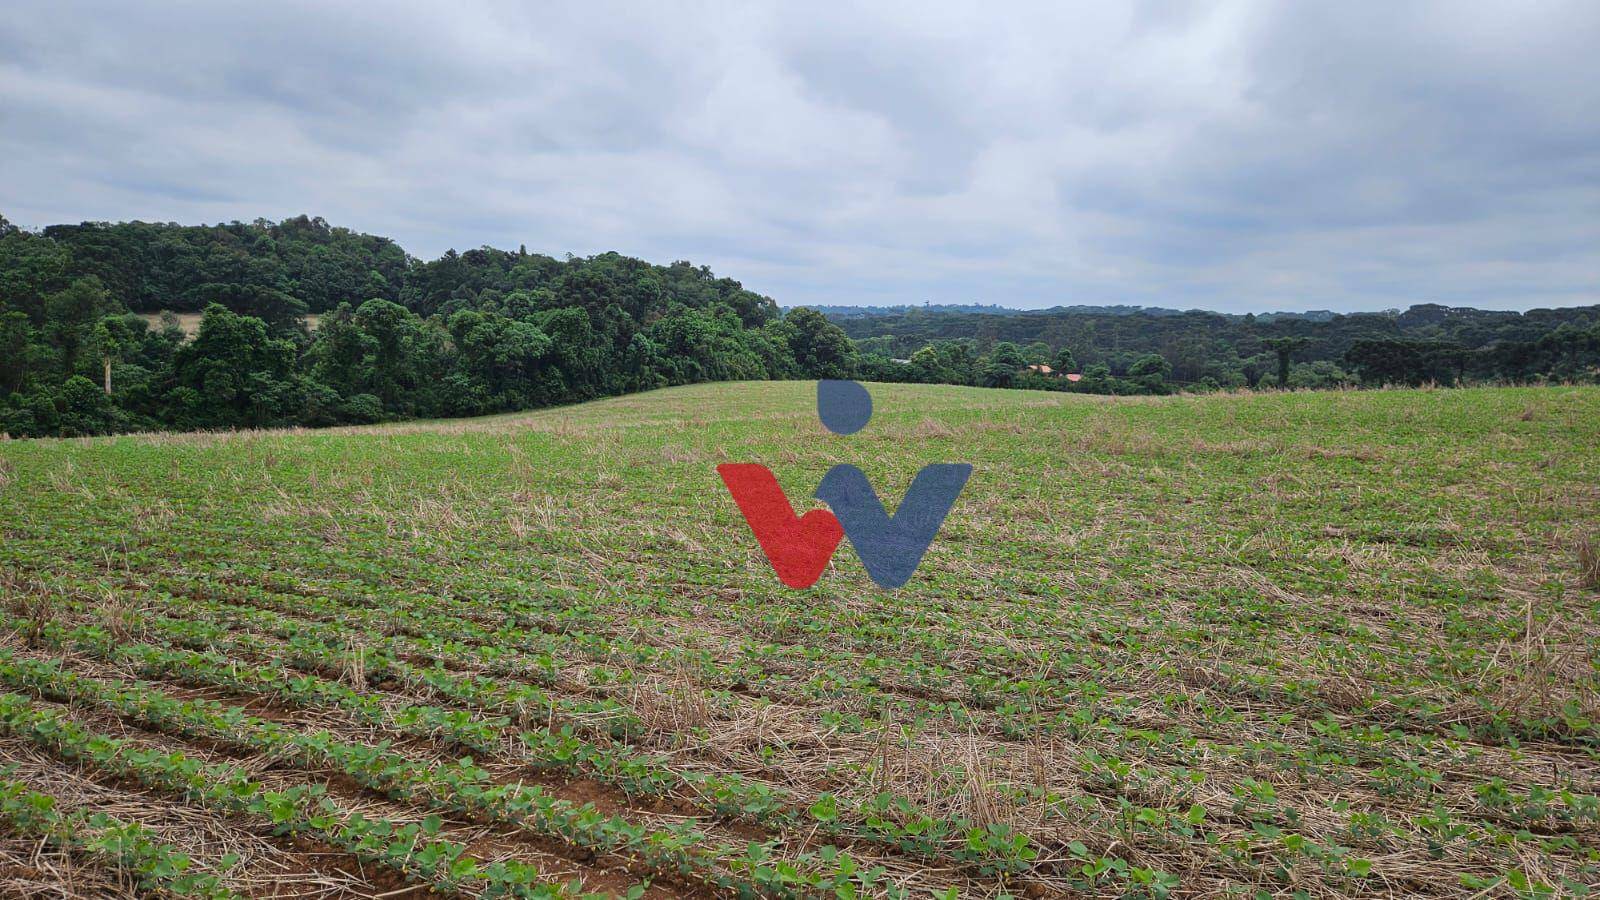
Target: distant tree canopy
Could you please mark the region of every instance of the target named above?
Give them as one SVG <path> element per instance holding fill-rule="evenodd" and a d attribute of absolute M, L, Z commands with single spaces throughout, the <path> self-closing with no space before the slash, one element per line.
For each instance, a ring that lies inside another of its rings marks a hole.
<path fill-rule="evenodd" d="M 1120 307 L 1085 307 L 1028 313 L 977 306 L 906 308 L 887 312 L 850 307 L 780 311 L 773 300 L 685 261 L 660 266 L 614 253 L 566 259 L 483 247 L 419 262 L 389 240 L 301 218 L 203 226 L 130 222 L 50 226 L 35 234 L 0 219 L 0 432 L 15 436 L 96 434 L 137 429 L 322 425 L 519 410 L 692 382 L 738 379 L 851 378 L 1128 394 L 1228 388 L 1598 379 L 1600 375 L 1600 307 L 1508 313 L 1423 305 L 1398 314 L 1240 316 Z M 186 335 L 173 316 L 151 323 L 156 312 L 203 313 L 197 334 Z"/>
<path fill-rule="evenodd" d="M 887 312 L 851 307 L 826 308 L 860 348 L 862 371 L 882 380 L 931 381 L 1112 393 L 1155 393 L 1226 388 L 1316 388 L 1363 385 L 1484 382 L 1600 381 L 1600 306 L 1514 312 L 1473 310 L 1429 304 L 1414 306 L 1402 313 L 1233 315 L 1124 307 L 1078 307 L 1029 312 L 955 307 L 903 308 Z M 1037 374 L 1017 369 L 1018 345 L 1024 363 L 1049 362 L 1055 373 Z M 1079 381 L 1058 377 L 1081 369 Z"/>
<path fill-rule="evenodd" d="M 262 296 L 256 292 L 274 292 L 294 298 L 312 312 L 329 311 L 343 301 L 357 303 L 373 297 L 398 301 L 400 288 L 413 262 L 393 241 L 330 226 L 321 219 L 302 216 L 274 224 L 265 220 L 209 226 L 132 222 L 48 226 L 41 234 L 68 256 L 73 274 L 95 275 L 120 304 L 135 312 L 197 312 L 219 299 L 217 290 L 234 291 L 239 297 Z"/>
<path fill-rule="evenodd" d="M 91 434 L 136 429 L 326 425 L 418 416 L 443 417 L 532 408 L 676 384 L 727 379 L 853 377 L 857 370 L 857 349 L 838 327 L 810 309 L 781 314 L 773 300 L 684 261 L 662 267 L 614 253 L 567 259 L 487 248 L 449 253 L 429 263 L 408 258 L 393 242 L 303 218 L 195 227 L 134 222 L 52 226 L 33 234 L 0 219 L 0 431 L 14 436 Z M 197 334 L 186 336 L 174 318 L 152 326 L 148 314 L 165 311 L 203 313 Z M 306 313 L 320 314 L 316 329 L 307 328 Z"/>

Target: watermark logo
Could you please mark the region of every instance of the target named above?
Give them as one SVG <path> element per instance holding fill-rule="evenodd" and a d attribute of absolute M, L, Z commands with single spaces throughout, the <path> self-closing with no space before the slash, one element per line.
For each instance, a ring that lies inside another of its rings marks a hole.
<path fill-rule="evenodd" d="M 843 538 L 847 536 L 874 583 L 886 589 L 898 588 L 910 580 L 969 477 L 973 468 L 968 464 L 931 464 L 920 470 L 894 515 L 890 517 L 864 473 L 855 466 L 840 463 L 827 472 L 813 496 L 829 506 L 797 515 L 771 470 L 758 463 L 719 464 L 718 472 L 782 583 L 792 588 L 807 588 L 817 581 Z M 825 380 L 818 383 L 817 410 L 823 425 L 838 435 L 855 434 L 867 425 L 872 415 L 872 400 L 864 387 L 852 381 Z"/>

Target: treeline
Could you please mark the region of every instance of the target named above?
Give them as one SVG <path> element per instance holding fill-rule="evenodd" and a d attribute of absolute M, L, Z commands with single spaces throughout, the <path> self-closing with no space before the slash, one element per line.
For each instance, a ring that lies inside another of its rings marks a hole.
<path fill-rule="evenodd" d="M 684 261 L 662 266 L 610 253 L 582 259 L 482 248 L 424 261 L 411 258 L 393 242 L 303 217 L 199 227 L 133 222 L 52 226 L 33 234 L 0 219 L 0 435 L 88 435 L 133 430 L 326 425 L 513 411 L 698 381 L 842 377 L 1127 394 L 1249 387 L 1600 380 L 1600 307 L 1508 313 L 1425 305 L 1386 314 L 1241 316 L 1104 306 L 1027 312 L 980 307 L 912 308 L 871 315 L 837 306 L 837 322 L 805 307 L 782 314 L 773 300 Z M 197 333 L 188 335 L 172 315 L 152 324 L 156 312 L 204 312 Z"/>
<path fill-rule="evenodd" d="M 999 314 L 909 309 L 886 315 L 843 314 L 833 318 L 858 345 L 864 378 L 1002 385 L 1109 393 L 1156 393 L 1248 387 L 1328 388 L 1341 386 L 1600 381 L 1600 306 L 1515 312 L 1489 311 L 1426 304 L 1384 313 L 1239 316 L 1193 311 L 1076 308 Z M 1033 363 L 1083 375 L 1079 381 L 1035 374 L 1021 367 Z"/>
<path fill-rule="evenodd" d="M 196 227 L 141 223 L 53 226 L 32 234 L 0 220 L 0 432 L 13 436 L 82 435 L 149 429 L 193 429 L 365 423 L 395 418 L 463 416 L 532 408 L 678 384 L 714 380 L 846 377 L 856 372 L 856 350 L 841 330 L 811 309 L 782 314 L 772 300 L 684 261 L 661 267 L 613 253 L 569 259 L 483 248 L 424 262 L 409 258 L 392 242 L 304 218 Z M 203 311 L 197 334 L 187 336 L 173 315 L 153 325 L 141 312 Z M 305 323 L 309 312 L 322 314 L 314 332 Z"/>

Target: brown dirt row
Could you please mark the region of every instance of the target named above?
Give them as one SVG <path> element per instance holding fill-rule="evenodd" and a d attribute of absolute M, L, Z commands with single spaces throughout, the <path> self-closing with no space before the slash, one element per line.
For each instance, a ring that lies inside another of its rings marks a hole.
<path fill-rule="evenodd" d="M 1332 712 L 1343 718 L 1418 735 L 1449 736 L 1448 727 L 1383 714 L 1381 706 L 1366 710 L 1359 708 L 1363 700 L 1384 695 L 1390 688 L 1346 671 L 1335 677 L 1308 668 L 1304 674 L 1323 686 L 1317 698 L 1327 709 L 1310 708 L 1304 700 L 1266 686 L 1252 685 L 1222 671 L 1215 661 L 1203 662 L 1209 702 L 1266 722 L 1287 711 L 1297 714 Z M 701 649 L 725 655 L 737 655 L 743 643 L 753 640 L 757 646 L 820 649 L 846 657 L 835 663 L 804 666 L 763 657 L 759 663 L 764 671 L 803 678 L 850 669 L 850 661 L 866 658 L 861 651 L 797 634 L 797 640 L 787 642 L 764 625 L 758 634 L 749 623 L 711 614 L 724 598 L 708 597 L 700 609 L 705 615 L 658 620 L 662 627 L 651 633 L 620 622 L 592 633 L 604 637 L 625 637 L 646 645 L 670 649 Z M 1186 654 L 1141 667 L 1141 677 L 1108 680 L 1108 671 L 1070 662 L 1048 673 L 1055 678 L 1083 678 L 1094 682 L 1112 699 L 1139 699 L 1155 693 L 1188 693 L 1199 687 L 1191 673 L 1196 658 Z M 956 675 L 985 670 L 984 650 L 1003 630 L 974 627 L 947 631 L 956 653 L 950 663 Z M 886 675 L 875 685 L 877 692 L 917 704 L 971 701 L 966 690 L 939 690 Z M 1448 704 L 1448 721 L 1482 722 L 1487 716 L 1477 705 L 1444 694 L 1442 687 L 1432 692 Z M 491 627 L 507 624 L 542 627 L 539 622 L 523 623 L 518 617 L 486 611 L 462 610 L 451 613 Z M 786 703 L 812 704 L 816 701 L 781 690 L 771 691 L 744 685 L 721 686 Z M 1568 679 L 1548 678 L 1550 691 L 1536 692 L 1543 714 Z M 1092 643 L 1079 651 L 1107 661 L 1121 652 L 1117 646 Z M 1242 575 L 1254 589 L 1278 590 L 1253 572 Z M 222 582 L 275 589 L 255 579 L 231 577 Z M 1315 644 L 1304 652 L 1284 654 L 1289 661 L 1315 659 Z M 200 593 L 202 599 L 252 603 L 253 599 Z M 1281 681 L 1298 677 L 1294 670 L 1278 668 L 1273 675 Z M 1012 648 L 1026 650 L 1027 642 L 1015 638 L 1001 641 Z M 834 708 L 861 712 L 865 704 L 837 703 Z M 395 625 L 394 632 L 424 637 L 413 627 Z M 996 733 L 1000 729 L 991 720 L 983 724 Z M 1580 656 L 1565 655 L 1569 668 Z M 1594 708 L 1600 700 L 1588 697 L 1587 705 Z M 1182 590 L 1173 589 L 1172 597 L 1181 600 Z"/>
<path fill-rule="evenodd" d="M 896 770 L 884 780 L 897 789 L 914 796 L 916 788 L 928 789 L 928 774 L 948 769 L 950 765 L 966 765 L 970 773 L 974 770 L 992 785 L 1014 783 L 1019 777 L 1016 764 L 992 757 L 1004 757 L 1009 748 L 1004 746 L 975 746 L 969 734 L 964 741 L 947 741 L 943 746 L 923 744 L 917 747 L 893 748 L 893 760 L 885 758 L 884 762 Z M 1226 808 L 1232 799 L 1223 789 L 1228 781 L 1245 775 L 1275 782 L 1281 796 L 1303 810 L 1312 810 L 1313 818 L 1326 821 L 1305 829 L 1309 835 L 1338 833 L 1343 823 L 1320 813 L 1331 801 L 1342 799 L 1353 803 L 1354 808 L 1404 814 L 1409 804 L 1403 799 L 1363 796 L 1365 792 L 1343 785 L 1304 783 L 1282 777 L 1284 773 L 1269 765 L 1249 765 L 1230 773 L 1225 766 L 1207 773 L 1211 776 L 1225 776 L 1213 782 L 1218 787 L 1205 790 L 1208 809 Z M 1046 759 L 1031 766 L 1066 776 L 1066 783 L 1052 778 L 1051 784 L 1069 795 L 1098 796 L 1104 792 L 1077 781 L 1075 759 L 1079 747 L 1050 746 Z M 984 798 L 972 796 L 966 785 L 954 785 L 956 792 L 938 791 L 928 797 L 930 811 L 939 812 L 938 803 L 982 805 Z M 792 722 L 796 742 L 810 738 L 815 744 L 817 731 L 810 722 Z M 738 731 L 735 720 L 719 719 L 707 731 L 723 736 Z M 1456 864 L 1472 868 L 1488 864 L 1490 859 L 1454 859 Z M 1140 791 L 1132 790 L 1127 796 L 1150 803 L 1177 798 L 1141 796 Z M 843 748 L 834 743 L 818 749 L 836 760 Z M 710 768 L 727 768 L 729 760 L 719 760 L 709 753 Z M 1470 792 L 1460 794 L 1460 802 L 1470 809 Z M 1524 769 L 1520 765 L 1492 773 L 1502 775 Z M 1075 837 L 1069 829 L 1058 836 L 1063 841 Z M 1486 775 L 1484 766 L 1474 765 L 1466 768 Z M 806 767 L 787 766 L 783 767 L 789 773 Z M 406 703 L 416 698 L 399 691 Z M 1151 718 L 1160 719 L 1164 714 L 1156 710 Z M 1548 781 L 1529 771 L 1530 778 Z M 1232 733 L 1231 738 L 1237 741 L 1242 736 Z M 1412 811 L 1426 811 L 1426 804 Z M 1109 802 L 1115 802 L 1116 797 L 1104 797 Z M 1147 859 L 1147 863 L 1157 863 L 1161 860 Z M 1395 859 L 1394 864 L 1404 863 L 1404 859 Z M 1415 864 L 1422 865 L 1426 862 L 1419 858 Z M 751 707 L 755 713 L 762 712 L 758 707 Z M 768 736 L 773 737 L 768 721 Z"/>
<path fill-rule="evenodd" d="M 1343 720 L 1401 730 L 1412 735 L 1446 736 L 1446 728 L 1396 720 L 1356 708 L 1357 694 L 1365 696 L 1372 688 L 1349 677 L 1328 683 L 1320 695 L 1328 710 L 1307 710 L 1305 702 L 1274 691 L 1242 683 L 1214 666 L 1187 658 L 1173 661 L 1166 675 L 1145 666 L 1142 676 L 1118 685 L 1097 682 L 1110 699 L 1144 699 L 1158 694 L 1186 693 L 1213 706 L 1224 706 L 1251 721 L 1234 724 L 1268 733 L 1283 727 L 1276 722 L 1280 713 L 1330 712 Z M 737 654 L 739 642 L 750 636 L 743 628 L 705 619 L 663 621 L 665 632 L 683 640 L 666 641 L 655 635 L 620 625 L 597 635 L 625 636 L 640 643 L 669 649 L 692 648 L 727 654 Z M 797 692 L 740 684 L 716 684 L 720 688 L 755 699 L 767 699 L 780 706 L 804 706 L 860 713 L 867 711 L 866 702 L 844 697 L 826 705 Z M 921 707 L 931 703 L 963 702 L 966 692 L 933 690 L 921 685 L 901 683 L 893 676 L 880 679 L 876 691 Z M 281 603 L 263 603 L 252 597 L 196 589 L 187 593 L 193 598 L 267 608 L 281 614 L 328 622 L 330 618 Z M 1583 771 L 1586 767 L 1581 754 L 1564 745 L 1548 742 L 1524 742 L 1521 748 L 1564 759 L 1564 771 Z M 1003 744 L 1016 741 L 1001 728 L 998 714 L 979 706 L 969 707 L 977 731 Z M 832 666 L 808 667 L 763 658 L 760 664 L 766 672 L 804 678 L 835 671 Z M 461 610 L 460 616 L 491 627 L 511 623 L 516 617 Z M 1055 677 L 1081 676 L 1095 681 L 1106 674 L 1079 667 L 1050 672 Z M 396 623 L 384 629 L 388 633 L 413 637 L 427 637 L 419 628 Z M 577 676 L 580 662 L 569 668 L 567 690 L 580 693 L 588 691 Z M 1483 715 L 1475 708 L 1459 707 L 1457 718 L 1470 722 Z M 273 589 L 253 579 L 230 577 L 221 582 Z M 1518 756 L 1495 744 L 1479 743 L 1479 747 L 1498 756 Z M 981 656 L 975 652 L 962 652 L 957 660 L 981 667 Z M 637 667 L 675 678 L 689 673 L 652 666 Z M 126 573 L 132 589 L 147 589 Z M 591 662 L 608 662 L 605 658 L 584 654 Z M 458 671 L 475 671 L 457 660 Z M 855 653 L 829 645 L 830 652 Z M 1040 710 L 1053 711 L 1058 706 L 1043 705 Z M 803 643 L 770 646 L 815 646 Z"/>
<path fill-rule="evenodd" d="M 474 758 L 497 783 L 538 785 L 557 796 L 575 803 L 591 803 L 606 815 L 618 815 L 645 826 L 662 828 L 690 821 L 708 835 L 708 843 L 741 847 L 750 842 L 778 841 L 777 854 L 807 850 L 827 841 L 815 833 L 778 833 L 746 823 L 718 821 L 682 801 L 651 802 L 634 798 L 605 782 L 532 767 L 510 755 Z M 147 683 L 175 696 L 200 696 L 248 707 L 256 714 L 293 727 L 328 731 L 338 740 L 371 746 L 381 740 L 418 761 L 439 765 L 456 755 L 434 741 L 397 735 L 354 721 L 338 710 L 309 710 L 287 707 L 260 696 L 215 687 L 197 688 L 144 679 Z M 934 887 L 958 885 L 970 896 L 985 896 L 984 883 L 953 870 L 934 870 L 927 861 L 907 857 L 877 845 L 853 841 L 848 850 L 864 867 L 882 866 L 901 883 Z M 656 881 L 682 897 L 706 893 L 696 885 L 668 880 L 621 857 L 595 857 L 589 851 L 513 829 L 500 829 L 514 833 L 522 844 L 581 863 L 592 871 L 630 874 L 635 881 L 656 875 Z M 83 675 L 116 680 L 134 680 L 133 674 L 79 654 L 38 654 L 68 660 L 71 668 Z M 257 758 L 213 742 L 189 741 L 192 745 L 247 763 Z M 340 773 L 313 773 L 317 778 L 330 779 L 357 793 L 366 790 Z M 396 702 L 414 702 L 409 695 L 381 692 Z M 541 871 L 558 872 L 558 866 L 541 863 Z"/>
<path fill-rule="evenodd" d="M 228 886 L 253 897 L 357 900 L 387 893 L 403 885 L 384 873 L 371 871 L 355 858 L 323 845 L 271 835 L 268 830 L 237 822 L 220 813 L 178 802 L 138 785 L 54 759 L 25 739 L 0 735 L 0 764 L 16 767 L 11 776 L 56 799 L 59 809 L 100 812 L 149 828 L 153 837 L 189 854 L 195 866 L 223 875 Z M 6 838 L 15 884 L 0 884 L 0 894 L 19 896 L 59 896 L 63 897 L 142 896 L 132 876 L 97 861 L 78 859 L 67 853 L 43 849 L 36 838 Z M 216 862 L 231 852 L 239 861 L 224 873 L 216 870 Z"/>
<path fill-rule="evenodd" d="M 1226 789 L 1246 777 L 1272 783 L 1283 800 L 1301 810 L 1304 818 L 1300 826 L 1309 836 L 1342 834 L 1346 822 L 1330 811 L 1339 800 L 1360 811 L 1379 812 L 1402 820 L 1427 811 L 1437 802 L 1516 831 L 1518 824 L 1488 813 L 1476 804 L 1472 787 L 1487 777 L 1504 776 L 1511 783 L 1548 783 L 1545 766 L 1584 766 L 1563 752 L 1553 758 L 1524 754 L 1519 759 L 1493 746 L 1480 748 L 1492 754 L 1490 760 L 1460 760 L 1446 767 L 1447 781 L 1423 800 L 1413 803 L 1352 784 L 1319 783 L 1289 776 L 1266 762 L 1228 761 L 1208 770 L 1207 786 L 1188 797 L 1131 787 L 1110 793 L 1082 780 L 1075 762 L 1084 747 L 1049 740 L 1022 746 L 987 741 L 980 735 L 920 735 L 916 746 L 876 747 L 883 773 L 879 784 L 918 801 L 933 814 L 994 816 L 1050 844 L 1062 845 L 1077 838 L 1092 846 L 1102 842 L 1059 820 L 1047 828 L 1040 808 L 999 809 L 1006 803 L 974 792 L 974 784 L 995 788 L 1022 783 L 1047 772 L 1044 784 L 1066 796 L 1089 796 L 1114 805 L 1122 797 L 1148 805 L 1185 805 L 1200 798 L 1213 813 L 1212 824 L 1236 837 L 1250 834 L 1249 816 L 1231 822 L 1227 811 L 1234 799 Z M 709 722 L 705 732 L 716 737 L 692 739 L 684 749 L 710 762 L 708 769 L 725 769 L 744 760 L 718 757 L 716 742 L 741 732 L 736 717 Z M 1438 865 L 1418 845 L 1397 851 L 1377 843 L 1366 848 L 1375 855 L 1386 853 L 1391 867 L 1424 872 Z M 772 733 L 770 720 L 764 724 L 766 743 L 789 746 L 818 741 L 817 723 L 803 720 L 790 721 L 786 740 Z M 1472 852 L 1452 860 L 1454 864 L 1475 871 L 1492 871 L 1494 857 Z M 1600 835 L 1590 835 L 1576 825 L 1534 831 L 1569 835 L 1588 847 L 1600 847 Z M 1174 848 L 1148 848 L 1148 864 L 1170 863 Z M 834 743 L 821 749 L 835 765 L 849 748 Z M 966 769 L 966 783 L 948 781 L 952 767 Z M 1144 774 L 1177 774 L 1164 765 L 1147 765 Z M 1146 727 L 1175 724 L 1159 712 Z M 772 715 L 773 707 L 753 707 L 751 716 Z M 856 757 L 864 755 L 871 741 L 857 741 Z M 1136 836 L 1124 836 L 1135 852 L 1143 842 Z M 787 774 L 808 769 L 804 766 L 784 765 Z M 815 785 L 794 784 L 801 792 Z M 1228 736 L 1213 734 L 1219 745 Z M 760 775 L 774 770 L 757 766 Z M 1283 737 L 1262 732 L 1261 738 Z"/>
<path fill-rule="evenodd" d="M 805 795 L 841 786 L 799 777 L 815 769 L 791 758 L 763 759 L 762 748 L 782 747 L 786 755 L 817 753 L 837 764 L 842 760 L 865 762 L 879 744 L 872 735 L 830 734 L 815 718 L 817 710 L 830 708 L 816 701 L 755 703 L 760 694 L 739 694 L 716 703 L 702 696 L 697 702 L 683 696 L 686 688 L 698 691 L 701 685 L 682 669 L 666 673 L 666 680 L 636 685 L 627 691 L 588 688 L 577 678 L 565 679 L 559 689 L 509 674 L 505 667 L 489 667 L 458 659 L 443 658 L 446 667 L 463 674 L 489 674 L 509 684 L 529 684 L 574 697 L 608 696 L 632 706 L 641 719 L 661 732 L 653 744 L 671 750 L 693 750 L 716 768 L 734 768 L 758 779 L 784 785 Z M 1455 801 L 1464 810 L 1472 807 L 1471 789 L 1490 778 L 1501 777 L 1514 789 L 1549 784 L 1550 772 L 1560 772 L 1582 791 L 1600 791 L 1600 765 L 1565 745 L 1529 743 L 1513 753 L 1495 744 L 1463 744 L 1479 756 L 1426 760 L 1461 792 Z M 1313 739 L 1313 733 L 1305 726 L 1294 728 L 1280 724 L 1268 729 L 1258 716 L 1232 724 L 1226 733 L 1203 721 L 1174 715 L 1155 704 L 1148 704 L 1125 724 L 1158 731 L 1177 726 L 1222 749 L 1252 740 Z M 963 732 L 931 729 L 920 739 L 935 744 L 952 740 L 982 744 L 987 758 L 1026 754 L 1055 742 L 1046 738 L 1020 742 L 980 727 Z M 1141 697 L 1159 694 L 1164 684 L 1138 685 Z M 1208 698 L 1208 687 L 1203 683 L 1194 687 L 1197 702 Z M 437 658 L 418 654 L 409 660 L 427 665 Z M 432 697 L 443 706 L 457 705 L 445 698 Z M 973 717 L 982 719 L 988 711 L 972 710 Z M 704 727 L 705 736 L 690 731 Z M 1450 800 L 1448 785 L 1442 799 Z M 296 615 L 278 610 L 292 620 Z"/>
<path fill-rule="evenodd" d="M 976 764 L 969 748 L 950 749 L 940 761 L 932 761 L 894 747 L 885 758 L 885 765 L 892 770 L 886 776 L 885 785 L 900 791 L 908 781 L 928 777 L 928 770 L 944 769 L 944 764 L 967 764 L 982 772 L 979 778 L 989 778 L 999 784 L 1007 774 L 997 769 L 983 770 Z M 1171 869 L 1174 863 L 1184 860 L 1185 865 L 1176 866 L 1176 871 L 1188 871 L 1191 884 L 1206 882 L 1216 883 L 1219 872 L 1205 869 L 1193 846 L 1172 846 L 1163 842 L 1151 843 L 1137 834 L 1125 834 L 1121 841 L 1131 841 L 1134 845 L 1120 851 L 1138 850 L 1140 859 L 1147 865 L 1164 865 Z M 1069 839 L 1082 839 L 1094 846 L 1104 845 L 1104 839 L 1079 831 L 1068 831 L 1055 836 L 1063 847 Z M 910 876 L 928 873 L 928 864 L 919 860 L 895 860 L 907 864 L 903 866 L 891 866 L 891 871 L 900 870 Z M 1051 889 L 1049 881 L 1034 881 L 1029 884 L 1035 895 L 1049 895 L 1059 889 Z M 1239 822 L 1234 829 L 1238 833 L 1248 833 L 1248 823 Z M 981 798 L 974 798 L 961 792 L 957 797 L 963 801 L 981 802 Z M 411 695 L 392 695 L 397 701 L 409 701 Z M 1170 801 L 1171 798 L 1145 798 L 1151 802 Z M 1031 830 L 1038 834 L 1038 823 L 1036 819 Z M 361 735 L 350 735 L 349 740 L 360 740 Z M 497 769 L 493 761 L 487 761 L 491 770 Z M 1042 865 L 1053 866 L 1050 860 L 1042 860 Z M 501 778 L 510 778 L 510 772 L 502 772 Z M 1104 799 L 1115 802 L 1115 795 Z M 1233 873 L 1238 877 L 1249 873 Z M 947 877 L 954 874 L 944 870 Z M 802 838 L 802 845 L 810 842 Z M 974 895 L 979 895 L 980 890 L 974 890 Z M 955 878 L 946 878 L 947 883 Z"/>
<path fill-rule="evenodd" d="M 345 810 L 402 824 L 419 821 L 431 812 L 441 813 L 447 824 L 440 837 L 465 844 L 473 855 L 485 861 L 513 858 L 536 864 L 541 872 L 558 881 L 581 879 L 587 889 L 619 893 L 653 873 L 629 871 L 626 859 L 598 859 L 589 851 L 502 825 L 466 821 L 454 814 L 389 800 L 340 771 L 306 768 L 284 760 L 261 757 L 227 742 L 169 735 L 98 709 L 38 699 L 35 704 L 60 709 L 87 727 L 144 744 L 179 750 L 190 757 L 241 765 L 251 777 L 279 790 L 296 783 L 323 784 Z M 385 739 L 393 743 L 394 735 L 373 729 L 348 726 L 341 716 L 286 708 L 256 696 L 249 705 L 272 712 L 275 722 L 305 730 L 328 730 L 336 739 L 369 746 Z M 79 674 L 100 679 L 134 681 L 134 675 L 80 655 L 54 656 Z M 225 692 L 212 690 L 200 692 L 158 681 L 140 680 L 174 696 L 207 694 L 226 703 L 233 698 Z M 672 893 L 653 892 L 650 897 L 709 895 L 691 885 L 677 885 Z M 423 755 L 407 752 L 415 761 L 437 764 L 445 758 L 437 751 Z"/>
<path fill-rule="evenodd" d="M 0 832 L 0 897 L 24 900 L 137 900 L 141 896 L 132 878 L 107 868 L 96 861 L 81 859 L 66 851 L 36 838 L 10 836 Z"/>

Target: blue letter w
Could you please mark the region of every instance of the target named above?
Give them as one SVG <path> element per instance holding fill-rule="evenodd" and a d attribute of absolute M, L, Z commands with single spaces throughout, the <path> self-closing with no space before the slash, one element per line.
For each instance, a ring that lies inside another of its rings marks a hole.
<path fill-rule="evenodd" d="M 881 587 L 891 589 L 904 585 L 912 576 L 972 472 L 969 464 L 931 464 L 919 471 L 894 517 L 890 518 L 863 472 L 852 465 L 843 464 L 833 467 L 823 479 L 814 496 L 829 505 L 873 581 Z"/>

